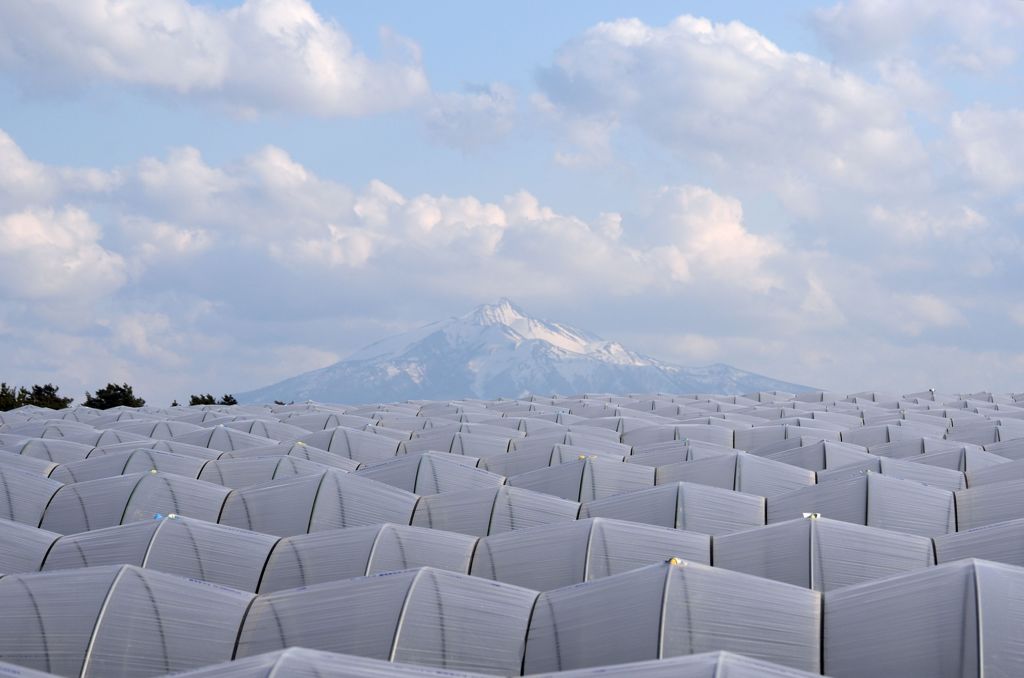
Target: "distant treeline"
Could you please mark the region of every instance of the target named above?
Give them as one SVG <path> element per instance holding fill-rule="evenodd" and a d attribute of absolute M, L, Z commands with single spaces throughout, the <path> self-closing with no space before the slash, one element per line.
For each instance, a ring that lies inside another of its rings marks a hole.
<path fill-rule="evenodd" d="M 28 387 L 10 385 L 6 382 L 0 382 L 0 411 L 8 411 L 24 406 L 34 406 L 59 410 L 70 406 L 74 398 L 61 395 L 59 386 L 50 383 Z M 120 406 L 133 407 L 145 406 L 146 400 L 135 395 L 132 386 L 126 383 L 119 384 L 109 383 L 104 387 L 96 390 L 94 394 L 87 391 L 81 405 L 102 410 Z M 207 392 L 206 394 L 192 394 L 189 399 L 189 405 L 235 405 L 239 401 L 231 394 L 225 394 L 218 399 Z M 174 400 L 170 406 L 179 406 L 178 401 Z"/>

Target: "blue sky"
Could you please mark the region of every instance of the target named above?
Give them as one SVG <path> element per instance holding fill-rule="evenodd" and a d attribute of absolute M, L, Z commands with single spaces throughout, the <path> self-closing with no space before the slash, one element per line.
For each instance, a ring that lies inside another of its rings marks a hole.
<path fill-rule="evenodd" d="M 113 381 L 128 381 L 156 403 L 200 391 L 242 391 L 332 362 L 372 340 L 508 296 L 536 315 L 579 325 L 653 356 L 691 365 L 719 362 L 837 390 L 1024 389 L 1024 297 L 1019 293 L 1024 211 L 1024 75 L 1018 43 L 1024 24 L 1024 3 L 1011 0 L 787 3 L 723 2 L 308 2 L 304 0 L 80 2 L 12 0 L 0 7 L 0 361 L 3 379 L 19 383 L 55 381 L 73 394 Z"/>

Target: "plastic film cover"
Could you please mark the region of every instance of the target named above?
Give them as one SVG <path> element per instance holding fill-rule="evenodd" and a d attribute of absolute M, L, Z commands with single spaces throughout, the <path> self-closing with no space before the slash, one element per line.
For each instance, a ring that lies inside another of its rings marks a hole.
<path fill-rule="evenodd" d="M 326 469 L 323 465 L 301 459 L 284 456 L 270 456 L 239 459 L 224 459 L 208 462 L 202 469 L 198 479 L 231 488 L 251 486 L 279 478 L 307 475 L 318 475 Z"/>
<path fill-rule="evenodd" d="M 302 443 L 298 442 L 293 444 L 283 445 L 275 445 L 229 452 L 223 454 L 220 459 L 240 459 L 267 456 L 287 456 L 310 461 L 330 467 L 346 471 L 353 471 L 361 466 L 360 462 Z"/>
<path fill-rule="evenodd" d="M 214 484 L 165 473 L 150 473 L 142 476 L 129 498 L 120 523 L 132 522 L 160 515 L 175 514 L 216 523 L 230 489 Z"/>
<path fill-rule="evenodd" d="M 430 568 L 421 568 L 411 589 L 404 614 L 400 621 L 392 658 L 397 661 L 448 669 L 508 675 L 520 672 L 529 620 L 537 594 L 532 590 Z"/>
<path fill-rule="evenodd" d="M 40 570 L 47 552 L 60 535 L 28 525 L 0 518 L 0 573 L 12 574 L 17 573 L 34 572 Z"/>
<path fill-rule="evenodd" d="M 1013 480 L 1024 480 L 1024 459 L 1016 461 L 1006 460 L 1006 463 L 968 471 L 966 475 L 968 487 L 973 488 Z"/>
<path fill-rule="evenodd" d="M 661 564 L 575 586 L 542 593 L 537 603 L 527 643 L 526 672 L 562 670 L 706 652 L 710 649 L 726 649 L 812 671 L 819 670 L 820 597 L 816 592 L 764 579 L 690 563 Z M 616 624 L 606 623 L 610 609 L 615 611 Z"/>
<path fill-rule="evenodd" d="M 225 501 L 219 522 L 231 526 L 278 536 L 301 534 L 308 532 L 314 503 L 323 476 L 299 476 L 272 481 L 231 491 Z"/>
<path fill-rule="evenodd" d="M 463 491 L 422 497 L 417 505 L 412 521 L 412 525 L 457 532 L 474 536 L 481 536 L 552 523 L 577 520 L 580 503 L 519 488 L 503 486 L 495 489 Z"/>
<path fill-rule="evenodd" d="M 155 534 L 160 525 L 160 521 L 150 520 L 66 535 L 58 540 L 47 557 L 42 569 L 48 571 L 123 564 L 142 566 Z"/>
<path fill-rule="evenodd" d="M 269 592 L 389 571 L 425 566 L 465 573 L 469 570 L 470 562 L 477 539 L 456 533 L 390 524 L 320 532 L 285 538 L 275 548 L 268 563 L 260 591 Z"/>
<path fill-rule="evenodd" d="M 510 532 L 481 539 L 474 558 L 472 574 L 538 590 L 548 590 L 625 572 L 676 557 L 710 564 L 711 541 L 709 536 L 642 524 L 599 518 Z"/>
<path fill-rule="evenodd" d="M 392 485 L 401 489 L 423 495 L 427 495 L 478 488 L 495 487 L 504 484 L 505 480 L 504 476 L 474 467 L 478 459 L 473 457 L 432 453 L 425 453 L 410 457 L 402 457 L 356 471 L 355 474 Z"/>
<path fill-rule="evenodd" d="M 358 462 L 376 462 L 385 460 L 395 456 L 398 450 L 399 442 L 382 436 L 378 436 L 359 430 L 341 427 L 316 432 L 299 440 L 304 444 L 331 452 Z"/>
<path fill-rule="evenodd" d="M 141 473 L 64 485 L 60 488 L 49 503 L 42 518 L 41 527 L 62 534 L 68 534 L 107 527 L 121 524 L 128 501 L 142 477 Z"/>
<path fill-rule="evenodd" d="M 929 676 L 937 678 L 970 678 L 979 676 L 979 655 L 977 594 L 971 561 L 962 561 L 836 590 L 825 594 L 823 636 L 825 673 L 839 678 L 882 676 Z"/>
<path fill-rule="evenodd" d="M 983 485 L 956 492 L 957 521 L 959 530 L 966 530 L 972 528 L 1024 517 L 1024 480 L 1008 480 L 1006 481 Z"/>
<path fill-rule="evenodd" d="M 0 470 L 5 469 L 19 470 L 33 473 L 45 477 L 51 476 L 56 470 L 62 468 L 61 464 L 37 458 L 25 456 L 0 448 Z"/>
<path fill-rule="evenodd" d="M 187 433 L 173 437 L 172 441 L 185 443 L 220 451 L 229 451 L 253 447 L 258 447 L 266 445 L 268 439 L 219 425 L 212 428 Z"/>
<path fill-rule="evenodd" d="M 880 468 L 882 475 L 894 478 L 909 480 L 952 491 L 966 488 L 966 479 L 964 473 L 960 471 L 927 464 L 914 463 L 908 459 L 892 459 L 883 457 L 880 461 Z"/>
<path fill-rule="evenodd" d="M 416 677 L 477 678 L 486 674 L 469 673 L 441 670 L 335 653 L 293 647 L 288 649 L 241 659 L 178 674 L 182 678 L 272 678 L 276 676 L 287 676 L 297 678 L 322 678 L 327 675 L 333 678 L 383 678 L 412 676 Z"/>
<path fill-rule="evenodd" d="M 544 493 L 575 501 L 589 501 L 653 486 L 655 473 L 653 468 L 594 458 L 584 459 L 532 471 L 508 479 L 509 485 Z"/>
<path fill-rule="evenodd" d="M 820 675 L 726 652 L 710 652 L 700 654 L 640 662 L 554 673 L 534 674 L 536 678 L 580 678 L 600 676 L 654 678 L 809 678 Z"/>
<path fill-rule="evenodd" d="M 0 579 L 0 654 L 0 660 L 42 671 L 68 676 L 80 676 L 92 634 L 105 599 L 118 572 L 116 567 L 82 569 L 65 572 L 6 576 Z"/>
<path fill-rule="evenodd" d="M 9 520 L 33 526 L 41 526 L 43 515 L 52 497 L 64 486 L 60 483 L 37 474 L 17 469 L 0 467 L 0 519 Z"/>
<path fill-rule="evenodd" d="M 982 526 L 958 532 L 933 537 L 938 563 L 944 563 L 969 558 L 977 558 L 1024 567 L 1024 518 Z"/>
<path fill-rule="evenodd" d="M 309 528 L 309 532 L 389 522 L 407 524 L 411 522 L 418 498 L 415 494 L 366 478 L 330 469 L 324 473 L 312 512 Z"/>
<path fill-rule="evenodd" d="M 253 595 L 224 587 L 133 567 L 126 566 L 121 568 L 100 615 L 83 670 L 83 676 L 140 677 L 186 670 L 229 659 L 232 655 L 239 628 Z"/>
<path fill-rule="evenodd" d="M 270 553 L 277 541 L 276 537 L 188 518 L 165 518 L 159 521 L 160 526 L 157 530 L 142 564 L 145 568 L 222 585 L 244 591 L 255 592 Z"/>
<path fill-rule="evenodd" d="M 927 538 L 821 518 L 795 520 L 715 538 L 715 565 L 821 591 L 826 591 L 934 565 L 931 541 Z"/>
<path fill-rule="evenodd" d="M 805 513 L 818 513 L 825 517 L 860 524 L 867 524 L 867 478 L 863 474 L 852 478 L 814 486 L 773 498 L 767 502 L 767 514 L 769 524 L 801 517 Z"/>
<path fill-rule="evenodd" d="M 681 482 L 628 493 L 584 504 L 581 517 L 605 517 L 675 528 L 712 535 L 729 533 L 765 524 L 765 498 L 703 485 Z"/>

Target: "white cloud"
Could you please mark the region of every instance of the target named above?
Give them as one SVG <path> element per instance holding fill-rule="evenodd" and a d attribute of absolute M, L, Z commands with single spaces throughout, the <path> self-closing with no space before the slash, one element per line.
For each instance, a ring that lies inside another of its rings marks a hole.
<path fill-rule="evenodd" d="M 1016 60 L 1020 26 L 1024 26 L 1024 10 L 1019 2 L 1005 2 L 1001 0 L 974 0 L 967 2 L 952 0 L 902 0 L 896 3 L 877 0 L 845 0 L 830 7 L 816 10 L 813 14 L 813 25 L 828 47 L 841 59 L 851 61 L 869 60 L 904 54 L 916 49 L 923 51 L 929 61 L 937 61 L 976 71 L 1007 65 Z"/>
<path fill-rule="evenodd" d="M 1024 109 L 996 110 L 981 106 L 953 113 L 950 125 L 952 137 L 969 176 L 981 187 L 994 193 L 1006 193 L 1024 186 L 1024 164 L 1021 160 L 1024 156 Z"/>
<path fill-rule="evenodd" d="M 169 366 L 182 366 L 186 360 L 166 344 L 182 343 L 183 337 L 175 336 L 172 320 L 163 313 L 140 313 L 127 314 L 119 317 L 113 323 L 113 338 L 117 344 L 132 351 L 139 356 Z"/>
<path fill-rule="evenodd" d="M 233 161 L 212 164 L 195 149 L 182 148 L 118 169 L 113 186 L 90 194 L 89 210 L 33 206 L 0 213 L 0 238 L 21 243 L 16 253 L 0 250 L 0 323 L 18 329 L 16 338 L 0 336 L 0 349 L 28 364 L 61 371 L 88 389 L 113 378 L 158 385 L 167 400 L 192 392 L 251 386 L 321 364 L 390 330 L 389 321 L 425 322 L 505 294 L 525 304 L 578 309 L 607 319 L 605 329 L 619 327 L 627 314 L 656 320 L 657 329 L 636 328 L 637 336 L 658 331 L 679 341 L 657 356 L 694 363 L 715 359 L 828 387 L 833 373 L 846 384 L 860 376 L 846 364 L 862 359 L 863 345 L 895 359 L 909 356 L 900 348 L 967 325 L 979 304 L 970 290 L 956 290 L 975 240 L 1014 253 L 992 218 L 953 198 L 939 206 L 884 205 L 862 237 L 883 252 L 913 254 L 928 265 L 912 272 L 891 270 L 822 240 L 795 237 L 733 197 L 704 186 L 681 185 L 650 192 L 640 208 L 585 216 L 556 207 L 527 190 L 494 196 L 404 192 L 379 180 L 354 188 L 321 175 L 278 147 L 268 147 Z M 91 302 L 95 320 L 80 321 L 75 332 L 33 312 L 65 299 Z M 38 195 L 59 204 L 76 190 L 56 179 L 58 169 L 32 161 L 15 144 L 6 150 L 52 184 Z M 878 246 L 878 227 L 907 230 L 896 239 L 904 247 Z M 50 334 L 39 346 L 26 346 L 28 326 Z M 992 290 L 987 309 L 1011 296 L 1010 286 Z M 59 367 L 71 358 L 100 362 L 108 371 L 85 366 Z M 357 329 L 344 324 L 350 315 L 374 320 Z"/>
<path fill-rule="evenodd" d="M 464 92 L 438 93 L 424 115 L 427 129 L 435 139 L 447 145 L 468 151 L 499 141 L 510 133 L 516 122 L 516 99 L 514 89 L 502 83 L 492 83 L 486 86 L 469 86 Z"/>
<path fill-rule="evenodd" d="M 52 196 L 53 188 L 50 174 L 44 166 L 29 159 L 8 134 L 0 129 L 0 202 L 0 206 L 26 202 L 35 199 L 47 199 Z"/>
<path fill-rule="evenodd" d="M 958 308 L 948 301 L 932 294 L 919 293 L 917 294 L 902 294 L 894 296 L 895 308 L 899 308 L 899 313 L 893 317 L 893 322 L 898 330 L 911 335 L 917 335 L 928 329 L 937 328 L 944 328 L 965 324 L 966 320 Z"/>
<path fill-rule="evenodd" d="M 281 109 L 325 116 L 360 115 L 406 107 L 429 90 L 416 45 L 395 36 L 383 35 L 385 46 L 395 52 L 394 59 L 374 61 L 358 50 L 340 26 L 318 14 L 306 0 L 249 0 L 224 11 L 182 0 L 91 0 L 87 2 L 13 0 L 0 4 L 0 67 L 15 73 L 28 88 L 56 88 L 82 82 L 111 82 L 210 98 L 242 113 Z"/>
<path fill-rule="evenodd" d="M 743 209 L 738 199 L 721 196 L 707 188 L 696 186 L 685 186 L 662 189 L 656 202 L 656 233 L 665 236 L 686 263 L 686 270 L 698 272 L 702 278 L 725 281 L 755 289 L 764 289 L 778 282 L 762 270 L 763 261 L 781 252 L 781 245 L 772 238 L 751 233 L 743 223 Z"/>
<path fill-rule="evenodd" d="M 807 290 L 800 305 L 800 311 L 817 326 L 836 327 L 847 324 L 847 319 L 839 305 L 818 275 L 812 272 L 807 274 Z"/>
<path fill-rule="evenodd" d="M 126 265 L 121 255 L 107 250 L 100 244 L 101 230 L 83 210 L 71 206 L 60 209 L 31 209 L 0 217 L 0 289 L 8 299 L 41 300 L 61 298 L 71 301 L 86 301 L 106 295 L 120 287 L 126 281 Z"/>
<path fill-rule="evenodd" d="M 869 209 L 869 218 L 897 240 L 920 242 L 929 239 L 939 239 L 962 240 L 974 237 L 988 228 L 989 223 L 986 217 L 967 205 L 944 207 L 940 210 L 918 209 L 905 209 L 893 210 L 880 205 L 875 205 Z"/>
<path fill-rule="evenodd" d="M 32 205 L 46 205 L 58 195 L 85 195 L 112 191 L 121 181 L 119 173 L 92 168 L 52 167 L 31 160 L 5 131 L 0 130 L 0 209 L 14 209 Z"/>
<path fill-rule="evenodd" d="M 286 264 L 297 264 L 301 266 L 312 264 L 321 264 L 330 267 L 346 266 L 351 267 L 359 267 L 367 263 L 373 253 L 374 241 L 371 236 L 355 228 L 339 227 L 333 224 L 326 224 L 326 236 L 319 238 L 304 238 L 282 243 L 274 242 L 269 244 L 269 253 Z"/>
<path fill-rule="evenodd" d="M 135 243 L 133 257 L 139 266 L 165 261 L 170 258 L 194 255 L 209 249 L 215 241 L 209 232 L 200 228 L 181 228 L 169 223 L 149 220 L 144 217 L 126 217 L 121 222 L 121 230 Z"/>
<path fill-rule="evenodd" d="M 926 152 L 906 119 L 900 96 L 889 87 L 879 85 L 806 54 L 785 51 L 752 28 L 739 22 L 719 23 L 684 15 L 664 26 L 649 26 L 637 19 L 623 19 L 594 26 L 558 50 L 553 66 L 541 73 L 542 98 L 535 98 L 535 105 L 555 119 L 592 129 L 582 147 L 607 148 L 607 136 L 620 126 L 633 126 L 687 160 L 726 174 L 750 171 L 770 186 L 812 179 L 814 184 L 840 186 L 844 190 L 895 190 L 895 183 L 919 183 Z M 574 155 L 562 152 L 561 162 L 573 161 Z"/>

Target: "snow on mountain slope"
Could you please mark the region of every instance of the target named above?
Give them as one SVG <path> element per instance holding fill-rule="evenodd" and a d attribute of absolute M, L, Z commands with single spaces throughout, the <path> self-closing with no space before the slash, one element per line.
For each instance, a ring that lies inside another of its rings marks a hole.
<path fill-rule="evenodd" d="M 530 393 L 549 395 L 590 392 L 641 393 L 738 393 L 768 390 L 800 391 L 807 388 L 719 364 L 696 368 L 681 367 L 638 354 L 619 344 L 566 325 L 532 318 L 506 298 L 496 304 L 481 306 L 469 313 L 375 342 L 337 363 L 237 396 L 241 402 L 268 402 L 273 400 L 359 403 L 425 399 L 517 397 Z"/>

